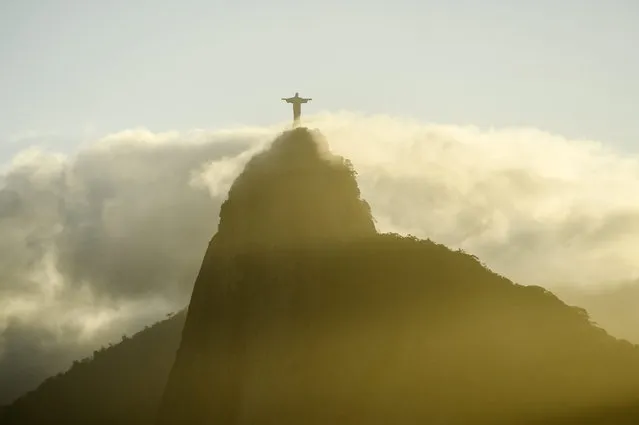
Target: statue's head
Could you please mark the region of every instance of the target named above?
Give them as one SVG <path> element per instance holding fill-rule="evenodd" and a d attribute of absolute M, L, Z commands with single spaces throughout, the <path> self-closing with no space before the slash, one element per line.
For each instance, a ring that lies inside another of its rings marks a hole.
<path fill-rule="evenodd" d="M 298 92 L 295 92 L 295 96 L 298 97 Z"/>

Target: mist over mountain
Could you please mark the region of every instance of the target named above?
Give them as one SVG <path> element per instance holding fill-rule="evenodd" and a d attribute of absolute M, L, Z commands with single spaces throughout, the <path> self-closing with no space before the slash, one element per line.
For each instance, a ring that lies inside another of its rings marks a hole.
<path fill-rule="evenodd" d="M 377 232 L 370 207 L 361 195 L 351 162 L 330 152 L 321 134 L 302 128 L 281 134 L 268 149 L 251 157 L 232 185 L 220 211 L 220 224 L 209 244 L 196 279 L 178 349 L 175 353 L 177 319 L 170 319 L 83 362 L 6 409 L 4 419 L 8 424 L 83 423 L 261 423 L 407 423 L 441 421 L 464 424 L 527 423 L 635 423 L 639 396 L 639 348 L 615 339 L 591 322 L 585 310 L 568 306 L 551 293 L 537 286 L 520 286 L 486 268 L 476 257 L 418 238 Z"/>
<path fill-rule="evenodd" d="M 0 195 L 0 247 L 3 253 L 0 305 L 0 392 L 9 400 L 88 354 L 186 306 L 202 253 L 217 224 L 219 209 L 230 185 L 248 159 L 278 133 L 276 127 L 235 129 L 216 132 L 158 133 L 142 130 L 123 131 L 64 155 L 33 149 L 22 152 L 2 171 Z M 533 129 L 482 130 L 471 127 L 428 125 L 395 118 L 342 113 L 309 118 L 327 134 L 332 150 L 352 160 L 358 172 L 356 178 L 380 230 L 429 237 L 452 248 L 461 248 L 478 256 L 494 270 L 519 282 L 553 288 L 556 282 L 575 286 L 630 279 L 637 273 L 634 251 L 637 204 L 637 161 L 590 141 L 569 140 Z M 610 327 L 602 315 L 610 312 L 615 321 L 625 319 L 610 308 L 591 310 L 592 319 L 616 336 L 631 338 L 633 323 Z M 582 303 L 562 293 L 561 298 L 576 306 Z"/>
<path fill-rule="evenodd" d="M 281 135 L 269 150 L 252 159 L 230 189 L 228 200 L 222 205 L 219 229 L 209 246 L 195 284 L 181 343 L 160 409 L 157 424 L 254 423 L 411 423 L 443 420 L 453 423 L 499 423 L 549 421 L 569 423 L 598 415 L 591 411 L 639 403 L 639 348 L 616 340 L 591 323 L 585 310 L 570 307 L 542 288 L 520 286 L 490 272 L 476 258 L 418 238 L 376 233 L 368 204 L 361 200 L 351 163 L 329 154 L 322 138 L 302 128 Z M 638 417 L 625 411 L 618 419 L 630 423 Z"/>

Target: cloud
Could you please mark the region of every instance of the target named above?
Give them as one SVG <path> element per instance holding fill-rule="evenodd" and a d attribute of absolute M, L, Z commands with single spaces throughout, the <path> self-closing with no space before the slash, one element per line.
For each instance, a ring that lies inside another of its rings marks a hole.
<path fill-rule="evenodd" d="M 245 131 L 238 134 L 193 132 L 188 134 L 167 133 L 156 134 L 143 130 L 132 130 L 116 134 L 82 147 L 73 155 L 61 155 L 34 148 L 21 152 L 7 165 L 0 179 L 0 377 L 13 370 L 23 370 L 15 361 L 30 365 L 40 362 L 48 368 L 55 364 L 45 360 L 47 356 L 21 356 L 11 354 L 20 337 L 30 348 L 27 353 L 39 351 L 53 353 L 62 346 L 69 348 L 58 353 L 68 365 L 81 348 L 118 340 L 121 334 L 163 317 L 168 312 L 181 308 L 186 304 L 206 246 L 216 227 L 218 211 L 224 195 L 211 197 L 209 187 L 197 182 L 201 171 L 211 161 L 235 157 L 265 139 L 257 132 Z M 39 340 L 59 348 L 45 350 Z M 15 331 L 18 322 L 20 332 Z"/>
<path fill-rule="evenodd" d="M 534 129 L 481 130 L 473 127 L 427 125 L 388 118 L 343 114 L 337 117 L 320 117 L 318 123 L 330 142 L 333 150 L 350 158 L 358 172 L 363 195 L 369 200 L 374 214 L 386 227 L 432 239 L 476 254 L 493 269 L 523 283 L 550 286 L 557 284 L 589 285 L 637 278 L 639 270 L 639 232 L 639 162 L 637 157 L 622 156 L 603 144 L 592 141 L 570 140 Z"/>
<path fill-rule="evenodd" d="M 216 229 L 219 207 L 230 185 L 251 155 L 265 146 L 284 126 L 245 128 L 216 131 L 154 133 L 143 129 L 127 130 L 79 147 L 76 152 L 63 155 L 35 148 L 25 150 L 6 164 L 0 179 L 0 322 L 5 360 L 0 360 L 0 372 L 10 362 L 34 360 L 12 354 L 20 339 L 44 353 L 53 346 L 68 363 L 79 348 L 103 343 L 186 304 L 208 240 Z M 639 159 L 621 155 L 599 142 L 567 139 L 531 128 L 495 129 L 427 124 L 384 116 L 367 116 L 345 112 L 308 117 L 308 127 L 321 129 L 334 153 L 350 158 L 356 168 L 362 194 L 370 204 L 380 230 L 409 233 L 473 253 L 494 270 L 524 284 L 589 286 L 639 278 Z"/>

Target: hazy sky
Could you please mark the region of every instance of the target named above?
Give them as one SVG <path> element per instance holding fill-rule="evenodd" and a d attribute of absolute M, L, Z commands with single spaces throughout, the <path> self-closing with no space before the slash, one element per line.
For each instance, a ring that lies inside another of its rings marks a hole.
<path fill-rule="evenodd" d="M 539 0 L 535 1 L 479 0 L 314 1 L 262 0 L 0 0 L 0 158 L 5 159 L 31 136 L 67 148 L 83 139 L 141 125 L 156 131 L 268 124 L 292 114 L 279 99 L 296 91 L 315 100 L 306 108 L 310 112 L 345 110 L 412 117 L 424 122 L 475 124 L 482 127 L 531 126 L 570 137 L 605 141 L 625 150 L 638 151 L 639 125 L 636 115 L 639 93 L 639 55 L 635 54 L 639 38 L 639 4 L 634 0 Z"/>
<path fill-rule="evenodd" d="M 358 181 L 382 231 L 410 233 L 474 253 L 495 270 L 519 282 L 548 286 L 602 287 L 639 278 L 639 54 L 639 3 L 635 0 L 545 0 L 347 1 L 83 0 L 0 0 L 0 165 L 6 165 L 0 172 L 0 382 L 37 366 L 45 373 L 56 373 L 73 359 L 184 306 L 208 241 L 216 228 L 219 206 L 226 196 L 225 190 L 251 153 L 273 139 L 293 113 L 279 98 L 298 92 L 315 100 L 304 108 L 310 122 L 322 130 L 335 152 L 351 159 L 359 174 Z M 39 145 L 64 151 L 62 156 L 27 148 Z"/>

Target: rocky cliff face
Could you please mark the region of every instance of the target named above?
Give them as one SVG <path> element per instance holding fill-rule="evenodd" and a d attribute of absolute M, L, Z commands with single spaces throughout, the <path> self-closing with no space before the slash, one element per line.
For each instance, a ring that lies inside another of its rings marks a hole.
<path fill-rule="evenodd" d="M 285 334 L 285 324 L 291 324 L 287 312 L 294 301 L 295 291 L 304 287 L 303 282 L 293 282 L 300 264 L 295 261 L 319 251 L 330 251 L 337 245 L 373 237 L 376 232 L 368 204 L 361 199 L 354 172 L 348 160 L 331 154 L 321 135 L 303 127 L 281 134 L 269 149 L 251 159 L 244 170 L 231 187 L 228 198 L 221 208 L 219 230 L 211 241 L 195 284 L 180 348 L 166 390 L 159 417 L 159 424 L 180 423 L 208 423 L 212 420 L 227 423 L 238 422 L 247 384 L 249 365 L 247 355 L 256 351 L 252 344 L 277 344 L 277 340 L 256 342 L 256 337 L 263 340 L 268 327 L 280 335 Z"/>

